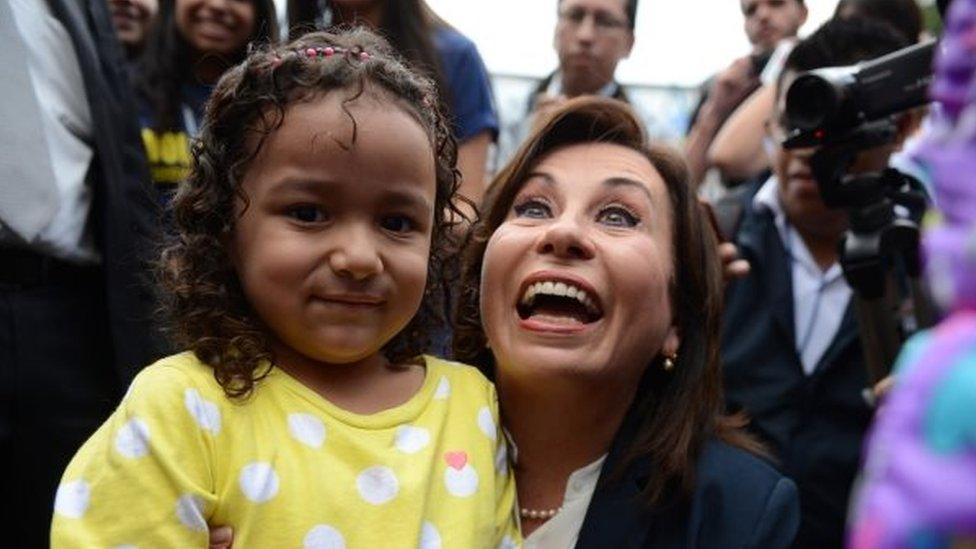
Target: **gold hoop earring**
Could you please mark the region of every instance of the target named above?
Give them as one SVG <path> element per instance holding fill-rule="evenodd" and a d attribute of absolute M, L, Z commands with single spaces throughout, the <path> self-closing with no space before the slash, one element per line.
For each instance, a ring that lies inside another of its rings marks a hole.
<path fill-rule="evenodd" d="M 668 372 L 672 371 L 675 366 L 675 361 L 678 355 L 674 354 L 669 356 L 665 355 L 663 362 L 663 369 Z"/>

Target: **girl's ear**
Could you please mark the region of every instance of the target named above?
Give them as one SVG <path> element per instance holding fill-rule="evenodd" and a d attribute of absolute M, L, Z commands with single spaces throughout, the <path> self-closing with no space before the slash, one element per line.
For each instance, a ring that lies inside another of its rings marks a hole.
<path fill-rule="evenodd" d="M 672 356 L 676 355 L 678 350 L 680 347 L 680 337 L 677 326 L 672 325 L 669 329 L 662 345 L 661 354 L 665 356 Z"/>

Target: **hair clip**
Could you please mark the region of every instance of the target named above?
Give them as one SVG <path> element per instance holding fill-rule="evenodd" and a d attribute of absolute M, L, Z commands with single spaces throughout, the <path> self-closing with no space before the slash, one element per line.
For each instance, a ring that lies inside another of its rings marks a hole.
<path fill-rule="evenodd" d="M 348 49 L 336 46 L 327 46 L 325 47 L 309 47 L 303 50 L 293 50 L 296 55 L 305 57 L 311 59 L 326 57 L 331 57 L 338 53 L 358 57 L 358 59 L 365 61 L 371 58 L 371 54 L 358 48 L 352 49 Z"/>

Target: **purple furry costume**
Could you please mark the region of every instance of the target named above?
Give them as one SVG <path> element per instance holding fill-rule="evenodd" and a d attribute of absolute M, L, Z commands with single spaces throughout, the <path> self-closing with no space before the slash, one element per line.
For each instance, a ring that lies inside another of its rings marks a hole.
<path fill-rule="evenodd" d="M 897 383 L 878 415 L 869 440 L 862 486 L 854 503 L 849 544 L 855 549 L 880 548 L 907 548 L 976 547 L 976 0 L 955 0 L 950 10 L 945 34 L 937 60 L 932 94 L 942 110 L 918 156 L 930 172 L 935 184 L 935 201 L 941 208 L 941 217 L 925 235 L 926 274 L 934 296 L 949 316 L 937 327 L 908 341 L 896 365 Z"/>

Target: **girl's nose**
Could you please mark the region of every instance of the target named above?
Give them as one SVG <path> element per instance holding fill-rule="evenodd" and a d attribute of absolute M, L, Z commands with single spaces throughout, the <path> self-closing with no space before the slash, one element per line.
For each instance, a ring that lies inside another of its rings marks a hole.
<path fill-rule="evenodd" d="M 358 281 L 365 280 L 377 275 L 383 271 L 383 265 L 376 242 L 368 228 L 351 228 L 337 236 L 337 244 L 328 257 L 330 266 L 334 273 L 339 277 Z"/>

